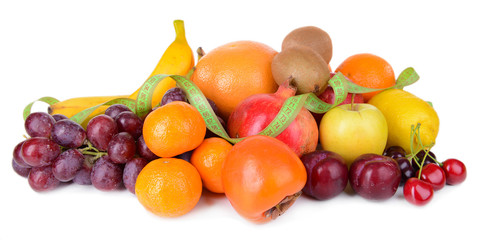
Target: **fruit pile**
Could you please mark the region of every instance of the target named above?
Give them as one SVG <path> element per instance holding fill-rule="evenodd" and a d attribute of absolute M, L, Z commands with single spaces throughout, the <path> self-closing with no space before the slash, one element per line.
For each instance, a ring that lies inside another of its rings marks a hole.
<path fill-rule="evenodd" d="M 193 54 L 186 40 L 182 21 L 176 20 L 175 25 L 177 37 L 166 51 L 150 77 L 136 92 L 129 96 L 90 97 L 50 102 L 50 112 L 30 112 L 31 104 L 24 111 L 26 132 L 29 137 L 14 148 L 12 166 L 19 175 L 26 177 L 33 190 L 40 192 L 54 189 L 64 182 L 91 185 L 104 192 L 125 188 L 135 195 L 146 209 L 160 216 L 171 217 L 181 216 L 192 210 L 201 197 L 203 189 L 226 196 L 234 209 L 243 217 L 254 222 L 267 222 L 283 214 L 303 193 L 319 200 L 331 199 L 343 192 L 348 184 L 359 196 L 373 200 L 391 199 L 401 187 L 406 201 L 418 206 L 428 204 L 434 193 L 447 185 L 455 185 L 464 181 L 467 175 L 465 164 L 456 159 L 438 160 L 432 151 L 439 129 L 439 118 L 431 104 L 402 89 L 419 78 L 412 68 L 404 70 L 396 79 L 392 66 L 382 58 L 372 54 L 356 54 L 343 61 L 333 73 L 329 64 L 332 57 L 332 40 L 326 32 L 316 27 L 303 27 L 294 30 L 285 37 L 279 53 L 265 44 L 251 41 L 232 42 L 219 47 L 206 54 L 199 49 L 197 63 L 195 67 Z"/>

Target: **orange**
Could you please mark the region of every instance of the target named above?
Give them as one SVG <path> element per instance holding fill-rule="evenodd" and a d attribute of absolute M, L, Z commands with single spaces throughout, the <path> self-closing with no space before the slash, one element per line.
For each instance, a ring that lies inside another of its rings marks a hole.
<path fill-rule="evenodd" d="M 198 110 L 188 103 L 180 101 L 175 101 L 158 108 L 151 112 L 145 119 L 143 127 L 143 134 L 144 140 L 148 148 L 156 155 L 160 157 L 172 157 L 194 149 L 202 143 L 206 132 L 206 124 Z"/>
<path fill-rule="evenodd" d="M 201 90 L 205 96 L 215 102 L 219 109 L 221 117 L 226 120 L 236 106 L 244 99 L 254 94 L 275 92 L 278 87 L 272 76 L 271 67 L 272 59 L 277 53 L 274 49 L 262 43 L 251 41 L 238 41 L 223 45 L 214 49 L 201 58 L 196 67 L 191 79 Z"/>
<path fill-rule="evenodd" d="M 294 202 L 299 196 L 306 183 L 307 177 L 307 173 L 305 168 L 299 157 L 283 142 L 275 138 L 261 135 L 255 135 L 246 138 L 233 146 L 226 158 L 223 166 L 222 175 L 222 180 L 225 194 L 233 207 L 238 213 L 247 219 L 256 222 L 266 222 L 276 218 L 285 212 Z"/>
<path fill-rule="evenodd" d="M 199 173 L 203 182 L 203 185 L 210 191 L 216 193 L 224 193 L 221 177 L 221 174 L 223 163 L 227 155 L 233 146 L 227 141 L 221 138 L 215 137 L 204 139 L 204 141 L 193 152 L 190 160 L 194 167 L 195 166 Z"/>
<path fill-rule="evenodd" d="M 349 57 L 340 64 L 334 72 L 340 72 L 353 82 L 363 87 L 376 88 L 385 88 L 393 86 L 395 83 L 395 75 L 392 66 L 387 61 L 380 57 L 369 53 L 361 53 Z M 365 93 L 363 95 L 365 102 L 381 91 L 373 91 L 375 92 Z"/>
<path fill-rule="evenodd" d="M 201 178 L 196 168 L 189 163 L 183 160 L 174 158 L 160 158 L 149 163 L 143 168 L 137 178 L 135 189 L 135 193 L 140 203 L 149 211 L 157 215 L 165 217 L 176 217 L 186 214 L 194 208 L 200 199 L 202 191 L 202 185 Z"/>

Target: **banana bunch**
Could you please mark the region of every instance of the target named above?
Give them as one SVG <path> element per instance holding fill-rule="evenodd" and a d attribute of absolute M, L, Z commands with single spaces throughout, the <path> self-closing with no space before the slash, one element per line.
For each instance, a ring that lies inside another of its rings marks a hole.
<path fill-rule="evenodd" d="M 154 70 L 148 78 L 158 74 L 163 74 L 186 75 L 194 66 L 195 61 L 193 53 L 187 42 L 185 34 L 184 22 L 181 20 L 175 20 L 174 25 L 176 36 L 175 40 L 171 43 L 162 56 Z M 135 92 L 130 95 L 107 96 L 85 97 L 72 98 L 54 104 L 49 107 L 49 114 L 62 114 L 70 118 L 77 113 L 90 107 L 98 105 L 117 98 L 125 98 L 136 99 L 140 88 L 138 88 Z M 170 78 L 166 78 L 159 83 L 155 89 L 152 101 L 152 106 L 159 104 L 163 96 L 167 90 L 176 86 L 176 82 Z M 86 128 L 86 123 L 93 117 L 105 111 L 108 106 L 101 106 L 94 111 L 84 122 L 82 125 Z"/>

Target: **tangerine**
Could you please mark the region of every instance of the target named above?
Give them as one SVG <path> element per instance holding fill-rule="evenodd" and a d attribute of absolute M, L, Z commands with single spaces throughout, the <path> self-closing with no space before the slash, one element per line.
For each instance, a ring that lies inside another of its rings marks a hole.
<path fill-rule="evenodd" d="M 143 137 L 146 145 L 154 154 L 160 157 L 172 157 L 194 149 L 201 144 L 206 133 L 206 124 L 198 110 L 188 103 L 180 101 L 175 101 L 158 108 L 149 113 L 144 122 L 143 129 Z"/>
<path fill-rule="evenodd" d="M 224 193 L 221 177 L 221 173 L 224 161 L 227 155 L 233 146 L 227 141 L 221 138 L 217 137 L 212 137 L 204 140 L 193 152 L 191 158 L 191 162 L 196 168 L 200 174 L 204 186 L 210 191 L 216 193 Z"/>
<path fill-rule="evenodd" d="M 236 106 L 244 99 L 254 94 L 275 92 L 278 86 L 273 78 L 271 70 L 271 65 L 273 58 L 277 53 L 274 49 L 262 43 L 251 41 L 236 41 L 221 46 L 214 49 L 201 58 L 196 67 L 191 79 L 201 90 L 205 96 L 215 102 L 219 109 L 221 117 L 226 120 Z"/>
<path fill-rule="evenodd" d="M 359 53 L 361 54 L 356 54 L 349 57 L 340 64 L 334 72 L 340 72 L 353 82 L 361 86 L 371 88 L 387 88 L 395 85 L 395 75 L 392 66 L 387 61 L 380 57 L 369 53 Z M 363 96 L 365 102 L 381 91 L 373 91 L 375 92 L 364 93 Z"/>
<path fill-rule="evenodd" d="M 202 184 L 200 175 L 194 166 L 184 160 L 173 158 L 161 158 L 152 161 L 143 168 L 137 178 L 135 186 L 135 193 L 140 203 L 149 211 L 157 215 L 165 217 L 176 217 L 186 214 L 194 208 L 200 199 L 202 191 Z"/>
<path fill-rule="evenodd" d="M 306 170 L 299 157 L 283 142 L 273 137 L 261 135 L 255 135 L 246 138 L 233 146 L 226 158 L 223 165 L 222 176 L 222 181 L 225 194 L 233 207 L 240 215 L 254 222 L 266 222 L 276 218 L 287 210 L 299 196 L 306 182 L 307 176 Z"/>

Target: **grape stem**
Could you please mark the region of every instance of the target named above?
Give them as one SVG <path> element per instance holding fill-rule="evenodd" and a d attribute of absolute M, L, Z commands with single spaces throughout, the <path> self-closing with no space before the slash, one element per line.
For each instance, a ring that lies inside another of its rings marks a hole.
<path fill-rule="evenodd" d="M 87 155 L 93 156 L 93 159 L 92 157 L 91 162 L 92 164 L 96 162 L 96 160 L 103 156 L 107 155 L 107 152 L 100 151 L 92 145 L 90 141 L 86 141 L 87 145 L 85 148 L 79 149 L 78 149 L 82 154 Z"/>

